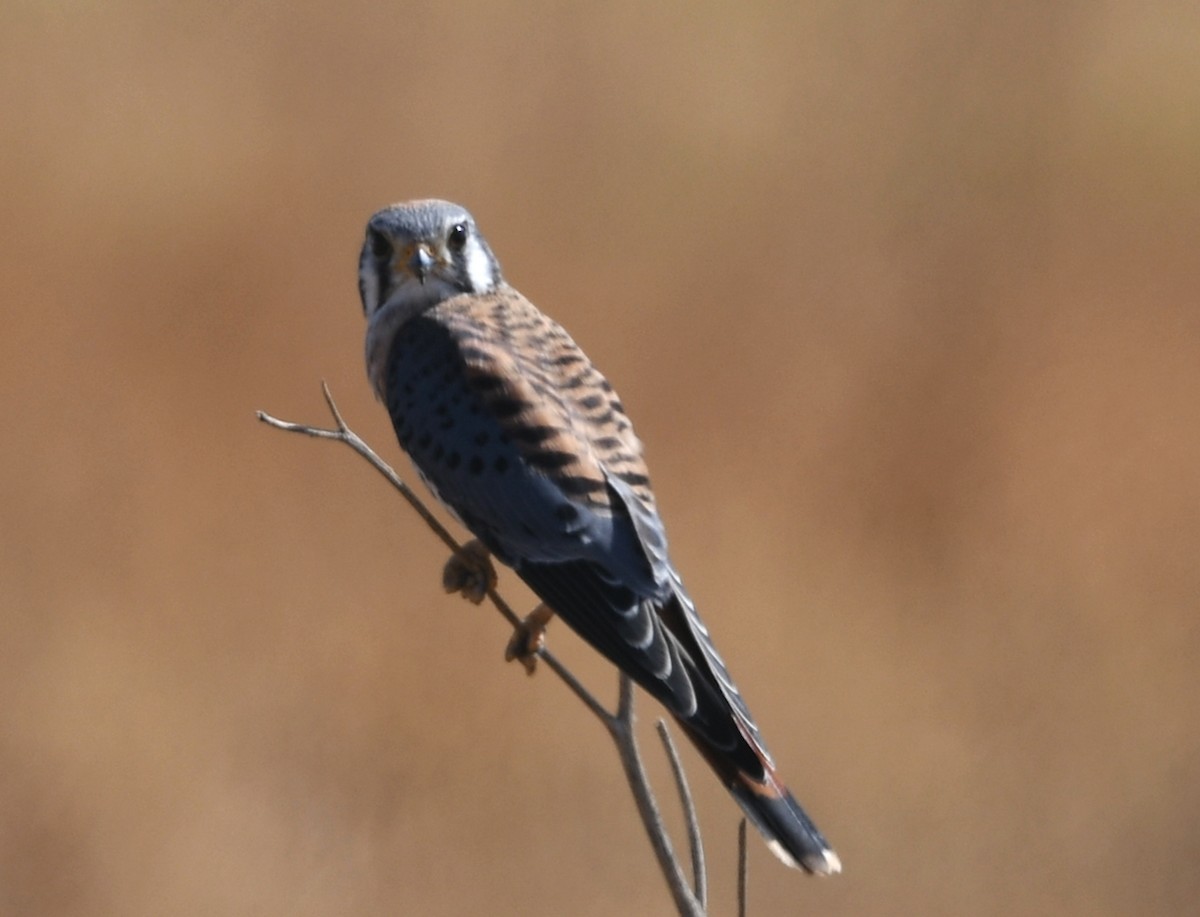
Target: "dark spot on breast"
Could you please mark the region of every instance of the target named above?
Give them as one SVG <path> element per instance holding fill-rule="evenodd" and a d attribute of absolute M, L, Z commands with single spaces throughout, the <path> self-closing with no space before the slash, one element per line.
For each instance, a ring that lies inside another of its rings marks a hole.
<path fill-rule="evenodd" d="M 433 460 L 439 462 L 443 459 L 445 452 L 444 447 L 439 443 L 434 449 L 432 456 Z"/>
<path fill-rule="evenodd" d="M 447 467 L 452 470 L 457 469 L 461 462 L 461 456 L 459 452 L 453 451 L 448 456 L 446 460 Z"/>
<path fill-rule="evenodd" d="M 553 427 L 542 425 L 535 425 L 513 429 L 512 434 L 513 438 L 519 442 L 531 445 L 536 445 L 556 435 L 558 431 Z"/>
<path fill-rule="evenodd" d="M 486 445 L 491 437 L 488 432 L 480 432 L 475 435 L 474 442 L 476 445 L 481 447 Z"/>
<path fill-rule="evenodd" d="M 432 435 L 428 432 L 423 432 L 418 438 L 416 444 L 417 447 L 422 450 L 427 449 L 431 443 L 432 439 Z"/>
<path fill-rule="evenodd" d="M 560 383 L 561 388 L 568 390 L 572 390 L 581 387 L 584 383 L 586 379 L 584 372 L 579 374 Z"/>
<path fill-rule="evenodd" d="M 484 467 L 484 463 L 481 457 L 477 456 L 473 456 L 468 463 L 468 471 L 473 475 L 478 475 L 482 474 Z"/>
<path fill-rule="evenodd" d="M 603 396 L 596 394 L 591 394 L 578 400 L 578 405 L 586 410 L 592 410 L 600 406 L 603 402 Z"/>
<path fill-rule="evenodd" d="M 490 406 L 493 413 L 500 419 L 506 419 L 512 417 L 526 409 L 529 406 L 522 400 L 506 396 L 502 396 L 494 399 L 490 402 Z"/>
<path fill-rule="evenodd" d="M 502 389 L 505 385 L 504 379 L 494 373 L 479 371 L 471 373 L 471 382 L 478 390 L 485 393 Z"/>
<path fill-rule="evenodd" d="M 496 458 L 493 465 L 494 469 L 497 473 L 505 473 L 508 469 L 509 465 L 508 458 L 501 456 Z"/>
<path fill-rule="evenodd" d="M 626 483 L 633 487 L 643 487 L 649 485 L 649 478 L 644 474 L 633 472 L 618 472 L 617 476 Z"/>
<path fill-rule="evenodd" d="M 566 494 L 574 496 L 583 496 L 596 493 L 604 490 L 606 486 L 603 480 L 579 476 L 569 476 L 558 479 L 558 485 Z"/>
<path fill-rule="evenodd" d="M 547 471 L 556 471 L 576 461 L 576 456 L 572 453 L 556 450 L 546 450 L 532 453 L 526 456 L 527 461 L 532 465 Z"/>

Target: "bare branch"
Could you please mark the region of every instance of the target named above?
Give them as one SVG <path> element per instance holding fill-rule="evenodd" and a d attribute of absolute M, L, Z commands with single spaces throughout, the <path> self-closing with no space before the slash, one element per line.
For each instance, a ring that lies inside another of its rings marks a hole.
<path fill-rule="evenodd" d="M 747 877 L 748 873 L 747 852 L 747 823 L 744 816 L 739 822 L 738 835 L 737 897 L 738 903 L 738 917 L 746 917 L 747 909 Z"/>
<path fill-rule="evenodd" d="M 670 735 L 666 722 L 661 718 L 655 723 L 673 774 L 684 817 L 692 865 L 694 894 L 701 908 L 707 909 L 707 880 L 702 836 L 697 814 L 684 769 L 677 750 Z"/>
<path fill-rule="evenodd" d="M 362 457 L 390 482 L 395 489 L 401 494 L 429 527 L 452 551 L 459 551 L 458 542 L 390 466 L 385 462 L 356 434 L 346 426 L 328 388 L 327 384 L 323 382 L 323 394 L 337 425 L 336 429 L 324 429 L 282 421 L 262 411 L 257 412 L 258 418 L 267 424 L 286 431 L 301 433 L 312 437 L 338 440 L 346 444 Z M 506 605 L 501 610 L 513 615 L 510 621 L 514 626 L 520 621 Z"/>
<path fill-rule="evenodd" d="M 706 888 L 699 828 L 681 764 L 664 727 L 660 728 L 685 811 L 698 897 L 689 886 L 676 857 L 643 766 L 635 735 L 634 692 L 632 680 L 624 673 L 620 674 L 617 710 L 611 714 L 564 664 L 543 647 L 536 654 L 606 727 L 616 746 L 642 821 L 679 912 L 683 917 L 704 917 Z M 453 553 L 462 550 L 458 542 L 400 477 L 345 423 L 327 384 L 322 382 L 323 396 L 336 425 L 332 430 L 280 420 L 260 410 L 257 419 L 275 428 L 312 437 L 339 441 L 349 446 L 390 482 L 429 527 Z M 515 629 L 523 622 L 494 588 L 486 593 L 491 602 Z"/>
<path fill-rule="evenodd" d="M 588 708 L 607 727 L 612 719 L 612 715 L 582 684 L 569 669 L 546 649 L 542 648 L 538 653 L 539 657 L 560 679 Z"/>
<path fill-rule="evenodd" d="M 624 673 L 620 675 L 618 714 L 608 722 L 608 727 L 616 746 L 641 818 L 680 915 L 687 917 L 703 917 L 704 909 L 688 884 L 676 856 L 642 763 L 634 732 L 635 723 L 632 680 Z"/>

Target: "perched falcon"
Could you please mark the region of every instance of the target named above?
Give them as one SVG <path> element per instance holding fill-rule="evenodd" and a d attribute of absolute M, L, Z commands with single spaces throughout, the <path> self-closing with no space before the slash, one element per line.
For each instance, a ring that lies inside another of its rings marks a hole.
<path fill-rule="evenodd" d="M 512 568 L 557 615 L 669 710 L 775 852 L 786 863 L 820 875 L 840 872 L 838 857 L 780 779 L 757 728 L 669 558 L 664 528 L 658 513 L 639 442 L 615 392 L 566 332 L 503 280 L 497 261 L 467 210 L 446 201 L 428 200 L 393 205 L 376 213 L 368 223 L 359 266 L 360 293 L 367 321 L 366 356 L 369 377 L 378 397 L 386 403 L 400 443 L 435 494 L 496 558 Z"/>

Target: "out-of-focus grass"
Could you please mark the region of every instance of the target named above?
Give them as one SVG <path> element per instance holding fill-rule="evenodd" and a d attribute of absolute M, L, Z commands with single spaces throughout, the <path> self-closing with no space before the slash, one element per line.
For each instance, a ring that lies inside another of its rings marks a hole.
<path fill-rule="evenodd" d="M 1200 702 L 1197 697 L 1200 518 L 1200 191 L 1200 23 L 1192 6 L 998 4 L 528 8 L 466 1 L 446 8 L 262 4 L 229 10 L 142 4 L 17 4 L 0 12 L 0 98 L 5 112 L 0 267 L 6 310 L 0 367 L 8 407 L 0 506 L 0 914 L 667 913 L 668 904 L 605 739 L 557 685 L 501 664 L 501 622 L 439 594 L 440 549 L 364 467 L 332 447 L 289 440 L 255 425 L 253 409 L 320 421 L 319 379 L 327 378 L 353 425 L 396 459 L 390 431 L 363 378 L 354 265 L 364 218 L 390 199 L 437 194 L 471 206 L 515 284 L 567 325 L 618 386 L 646 442 L 675 557 L 792 783 L 836 844 L 848 870 L 837 882 L 807 882 L 753 850 L 752 912 L 848 914 L 1188 914 L 1200 894 Z M 732 901 L 735 811 L 696 761 L 692 764 L 719 900 Z M 550 638 L 579 671 L 603 685 L 607 670 L 560 628 Z"/>

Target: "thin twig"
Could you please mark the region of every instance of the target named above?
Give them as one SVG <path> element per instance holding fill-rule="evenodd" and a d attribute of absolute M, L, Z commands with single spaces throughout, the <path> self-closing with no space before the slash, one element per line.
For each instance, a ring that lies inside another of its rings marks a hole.
<path fill-rule="evenodd" d="M 634 693 L 632 680 L 625 673 L 620 673 L 617 711 L 612 713 L 580 682 L 568 668 L 543 646 L 536 654 L 606 727 L 616 746 L 642 821 L 679 912 L 683 917 L 704 917 L 706 888 L 699 831 L 691 798 L 677 755 L 663 732 L 688 824 L 689 843 L 699 900 L 688 885 L 672 847 L 641 760 L 635 734 Z M 337 427 L 326 429 L 281 420 L 263 411 L 256 412 L 259 420 L 277 429 L 345 443 L 386 478 L 449 549 L 457 554 L 463 548 L 408 486 L 345 422 L 326 383 L 322 382 L 323 396 Z M 513 627 L 521 626 L 522 620 L 493 587 L 487 597 Z"/>
<path fill-rule="evenodd" d="M 704 909 L 687 882 L 675 853 L 643 765 L 634 733 L 635 720 L 633 682 L 627 674 L 620 673 L 618 711 L 606 724 L 616 746 L 641 818 L 679 913 L 688 917 L 703 917 Z"/>
<path fill-rule="evenodd" d="M 565 665 L 543 647 L 538 650 L 538 656 L 585 705 L 606 726 L 612 718 L 612 714 L 591 694 Z"/>
<path fill-rule="evenodd" d="M 707 908 L 707 882 L 702 835 L 696 810 L 682 763 L 665 721 L 660 718 L 656 723 L 656 728 L 663 745 L 674 778 L 684 817 L 692 863 L 694 893 L 702 910 Z"/>
<path fill-rule="evenodd" d="M 740 819 L 738 830 L 738 852 L 737 885 L 738 917 L 746 917 L 747 911 L 747 875 L 748 871 L 747 854 L 747 823 L 745 817 Z"/>

